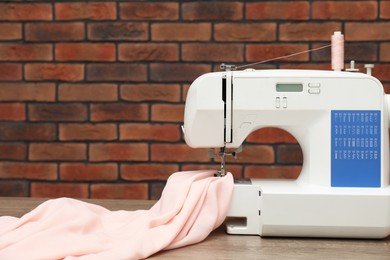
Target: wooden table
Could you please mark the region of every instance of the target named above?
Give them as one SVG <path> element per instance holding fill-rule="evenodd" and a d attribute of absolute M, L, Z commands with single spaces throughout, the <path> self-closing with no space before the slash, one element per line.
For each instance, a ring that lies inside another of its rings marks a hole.
<path fill-rule="evenodd" d="M 160 252 L 152 256 L 151 259 L 235 259 L 241 260 L 252 259 L 390 259 L 390 237 L 383 240 L 358 240 L 336 239 L 307 239 L 285 238 L 261 238 L 257 236 L 234 236 L 225 234 L 223 226 L 216 230 L 204 241 L 198 244 L 178 249 Z M 20 217 L 44 201 L 44 199 L 26 198 L 0 198 L 0 216 L 9 215 Z M 125 210 L 148 209 L 153 205 L 153 201 L 100 200 L 99 200 L 85 200 L 85 201 L 103 206 L 111 210 L 117 210 L 121 209 Z"/>

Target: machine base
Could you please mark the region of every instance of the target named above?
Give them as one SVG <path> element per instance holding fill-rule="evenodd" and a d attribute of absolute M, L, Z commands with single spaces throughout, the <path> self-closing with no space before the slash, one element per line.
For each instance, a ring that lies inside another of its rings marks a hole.
<path fill-rule="evenodd" d="M 253 180 L 235 183 L 231 204 L 226 222 L 228 234 L 241 234 L 267 236 L 310 237 L 356 238 L 386 238 L 390 233 L 390 187 L 384 188 L 336 188 L 312 186 L 297 181 L 281 180 Z"/>

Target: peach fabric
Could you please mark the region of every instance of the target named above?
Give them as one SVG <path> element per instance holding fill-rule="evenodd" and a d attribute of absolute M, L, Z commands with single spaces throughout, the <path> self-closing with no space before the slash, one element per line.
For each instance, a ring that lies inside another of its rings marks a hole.
<path fill-rule="evenodd" d="M 213 177 L 215 171 L 189 171 L 175 173 L 170 177 L 159 201 L 149 210 L 125 211 L 110 211 L 100 206 L 68 198 L 63 198 L 46 201 L 19 219 L 14 217 L 0 217 L 0 259 L 135 259 L 145 258 L 161 250 L 181 247 L 202 241 L 217 227 L 224 221 L 230 202 L 233 186 L 233 179 L 230 173 L 224 177 Z"/>

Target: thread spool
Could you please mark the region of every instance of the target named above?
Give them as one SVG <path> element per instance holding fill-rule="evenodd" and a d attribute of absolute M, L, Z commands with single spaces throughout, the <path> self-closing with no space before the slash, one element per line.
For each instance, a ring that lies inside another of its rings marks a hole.
<path fill-rule="evenodd" d="M 336 71 L 341 71 L 344 67 L 344 37 L 342 33 L 338 31 L 336 31 L 331 37 L 331 45 L 332 43 L 331 52 L 331 57 L 332 69 Z"/>

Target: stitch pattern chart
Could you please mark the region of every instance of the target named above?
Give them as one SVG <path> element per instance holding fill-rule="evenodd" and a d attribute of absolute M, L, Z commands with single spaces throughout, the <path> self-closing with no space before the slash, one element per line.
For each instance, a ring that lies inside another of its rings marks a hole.
<path fill-rule="evenodd" d="M 380 187 L 381 148 L 380 144 L 381 140 L 381 115 L 380 111 L 368 111 L 354 110 L 350 111 L 344 110 L 333 110 L 331 116 L 332 133 L 331 162 L 331 183 L 332 187 Z"/>

